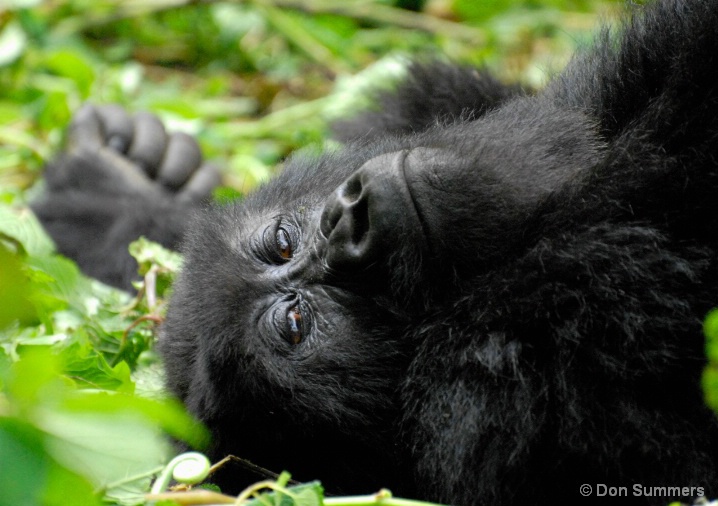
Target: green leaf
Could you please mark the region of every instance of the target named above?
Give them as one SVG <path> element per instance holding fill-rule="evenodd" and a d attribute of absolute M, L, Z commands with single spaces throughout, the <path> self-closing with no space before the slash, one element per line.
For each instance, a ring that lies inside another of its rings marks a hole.
<path fill-rule="evenodd" d="M 39 480 L 46 495 L 62 490 L 63 482 L 43 481 L 44 477 L 69 476 L 67 483 L 73 483 L 72 476 L 80 477 L 105 493 L 105 497 L 124 504 L 135 504 L 142 501 L 142 494 L 148 490 L 151 476 L 160 470 L 170 453 L 169 443 L 162 430 L 193 443 L 201 443 L 207 440 L 206 432 L 174 401 L 155 401 L 124 394 L 95 391 L 78 391 L 61 376 L 63 359 L 46 347 L 33 347 L 25 350 L 19 361 L 0 369 L 0 380 L 6 395 L 0 409 L 14 416 L 0 419 L 10 427 L 24 428 L 22 434 L 28 434 L 25 446 L 32 443 L 33 449 L 25 451 L 32 459 L 23 461 L 22 474 Z M 128 379 L 129 369 L 123 365 L 111 370 L 116 375 Z M 2 458 L 6 445 L 14 453 L 19 444 L 0 445 L 0 462 L 13 462 Z M 28 497 L 22 504 L 39 504 Z M 47 504 L 68 504 L 55 501 Z M 69 503 L 83 504 L 69 499 Z"/>
<path fill-rule="evenodd" d="M 107 362 L 104 357 L 88 347 L 84 348 L 76 343 L 62 352 L 66 358 L 63 371 L 81 387 L 115 391 L 126 393 L 134 393 L 134 384 L 130 377 L 130 367 L 123 361 L 112 367 Z"/>
<path fill-rule="evenodd" d="M 706 354 L 709 362 L 703 373 L 702 382 L 706 403 L 710 407 L 718 414 L 718 309 L 712 309 L 704 320 L 704 332 L 706 339 Z"/>
<path fill-rule="evenodd" d="M 155 290 L 157 295 L 162 297 L 171 286 L 182 265 L 182 255 L 181 255 L 143 237 L 142 237 L 130 244 L 129 249 L 130 254 L 135 258 L 138 264 L 138 271 L 143 276 L 147 276 L 148 273 L 153 272 L 156 277 L 155 284 Z"/>
<path fill-rule="evenodd" d="M 169 452 L 168 441 L 162 438 L 157 428 L 130 410 L 119 410 L 112 412 L 99 409 L 91 411 L 81 412 L 58 410 L 43 410 L 38 412 L 37 425 L 46 435 L 46 446 L 48 453 L 67 468 L 85 477 L 96 486 L 113 495 L 122 495 L 111 485 L 120 480 L 124 488 L 134 484 L 134 501 L 149 485 L 149 473 L 161 468 Z"/>
<path fill-rule="evenodd" d="M 22 324 L 27 324 L 36 317 L 36 310 L 29 300 L 30 294 L 30 283 L 22 268 L 22 264 L 19 258 L 4 247 L 0 241 L 0 330 L 13 322 L 18 322 Z"/>
<path fill-rule="evenodd" d="M 139 365 L 132 375 L 132 378 L 135 384 L 135 393 L 141 397 L 159 400 L 163 400 L 168 397 L 168 393 L 165 388 L 165 378 L 164 369 L 158 361 L 157 353 L 153 350 L 149 350 L 141 354 L 138 361 Z"/>
<path fill-rule="evenodd" d="M 3 371 L 2 383 L 10 401 L 14 402 L 20 410 L 24 411 L 42 402 L 43 399 L 56 396 L 63 386 L 60 376 L 61 370 L 59 359 L 51 354 L 46 348 L 30 348 L 24 353 L 21 360 L 8 367 Z"/>
<path fill-rule="evenodd" d="M 37 282 L 42 283 L 42 294 L 47 297 L 56 299 L 84 310 L 80 293 L 86 293 L 89 289 L 88 280 L 82 277 L 76 264 L 70 260 L 57 255 L 51 256 L 33 256 L 28 259 L 29 275 Z"/>
<path fill-rule="evenodd" d="M 95 73 L 92 65 L 85 56 L 76 51 L 68 49 L 63 49 L 48 54 L 44 62 L 46 67 L 58 75 L 64 77 L 71 79 L 75 84 L 80 92 L 82 98 L 87 98 L 95 78 Z"/>
<path fill-rule="evenodd" d="M 718 364 L 718 309 L 713 309 L 707 316 L 704 321 L 704 334 L 706 337 L 706 345 L 707 355 L 710 361 Z"/>
<path fill-rule="evenodd" d="M 37 122 L 44 128 L 50 129 L 66 125 L 69 121 L 72 115 L 69 103 L 75 90 L 73 86 L 69 86 L 67 81 L 55 79 L 56 80 L 48 79 L 41 83 L 47 88 L 42 89 L 42 94 L 35 104 L 38 110 L 37 115 Z M 47 86 L 51 84 L 55 86 Z"/>
<path fill-rule="evenodd" d="M 154 264 L 171 271 L 177 272 L 181 268 L 182 260 L 181 255 L 143 237 L 142 237 L 130 244 L 129 249 L 130 253 L 138 261 L 140 274 L 145 275 Z"/>
<path fill-rule="evenodd" d="M 0 233 L 14 239 L 19 242 L 28 254 L 37 256 L 48 255 L 54 251 L 54 245 L 33 213 L 27 208 L 15 208 L 5 205 L 0 205 Z"/>
<path fill-rule="evenodd" d="M 220 205 L 226 205 L 230 204 L 235 201 L 241 199 L 242 195 L 241 193 L 233 188 L 224 186 L 220 186 L 213 191 L 212 196 L 214 202 Z"/>
<path fill-rule="evenodd" d="M 265 506 L 269 504 L 273 506 L 323 506 L 324 491 L 320 482 L 314 481 L 291 487 L 283 491 L 276 491 L 264 494 L 258 498 L 248 502 L 246 506 Z"/>
<path fill-rule="evenodd" d="M 51 506 L 89 506 L 100 503 L 89 482 L 60 464 L 45 451 L 45 439 L 43 434 L 31 425 L 16 419 L 0 417 L 0 460 L 3 464 L 0 474 L 0 506 L 34 506 L 40 504 Z"/>
<path fill-rule="evenodd" d="M 709 366 L 704 369 L 702 377 L 702 383 L 706 404 L 718 415 L 718 369 L 714 366 Z"/>
<path fill-rule="evenodd" d="M 106 392 L 97 392 L 67 397 L 63 405 L 68 410 L 79 412 L 91 411 L 95 410 L 108 413 L 120 413 L 124 411 L 130 411 L 140 414 L 145 419 L 150 421 L 175 438 L 185 441 L 194 447 L 201 448 L 209 442 L 209 433 L 185 411 L 184 407 L 177 401 L 173 399 L 158 400 L 148 399 L 122 394 L 113 395 Z"/>

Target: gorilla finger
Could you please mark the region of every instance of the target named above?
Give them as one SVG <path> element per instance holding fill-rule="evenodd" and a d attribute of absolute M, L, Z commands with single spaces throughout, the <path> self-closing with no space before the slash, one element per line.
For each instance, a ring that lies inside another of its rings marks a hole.
<path fill-rule="evenodd" d="M 192 174 L 200 165 L 202 161 L 202 154 L 198 145 L 193 137 L 184 133 L 174 133 L 169 136 L 166 150 L 162 161 L 158 171 L 157 180 L 162 184 L 173 190 L 178 190 L 181 186 L 185 184 Z"/>
<path fill-rule="evenodd" d="M 156 116 L 146 112 L 140 112 L 134 115 L 134 134 L 127 155 L 132 161 L 141 166 L 150 177 L 154 178 L 156 175 L 165 152 L 167 141 L 167 135 L 163 125 L 160 120 Z"/>
<path fill-rule="evenodd" d="M 106 145 L 112 149 L 120 153 L 126 153 L 132 140 L 134 132 L 134 127 L 132 119 L 129 113 L 123 108 L 116 104 L 107 104 L 96 107 L 96 111 L 101 120 L 103 125 Z"/>
<path fill-rule="evenodd" d="M 104 143 L 104 132 L 101 119 L 97 113 L 97 108 L 90 103 L 83 105 L 74 115 L 68 128 L 67 135 L 67 149 L 71 151 L 83 147 L 100 148 Z"/>
<path fill-rule="evenodd" d="M 178 195 L 180 198 L 193 201 L 198 201 L 206 199 L 211 195 L 213 189 L 220 185 L 221 181 L 221 175 L 219 170 L 216 165 L 209 163 L 202 165 L 194 174 Z"/>

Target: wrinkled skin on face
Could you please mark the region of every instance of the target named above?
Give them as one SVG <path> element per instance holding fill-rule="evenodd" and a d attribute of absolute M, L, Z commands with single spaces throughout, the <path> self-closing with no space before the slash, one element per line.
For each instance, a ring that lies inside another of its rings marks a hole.
<path fill-rule="evenodd" d="M 715 303 L 718 280 L 718 90 L 718 2 L 661 1 L 636 12 L 617 37 L 605 33 L 542 91 L 530 97 L 476 69 L 435 62 L 412 64 L 396 90 L 376 94 L 378 108 L 336 125 L 343 147 L 330 153 L 293 155 L 276 178 L 232 205 L 206 208 L 204 201 L 218 179 L 189 136 L 172 137 L 151 115 L 130 116 L 119 108 L 89 106 L 74 120 L 67 152 L 47 168 L 48 193 L 33 206 L 63 252 L 74 257 L 87 272 L 120 286 L 128 286 L 134 267 L 122 248 L 140 233 L 171 246 L 184 234 L 185 267 L 177 283 L 159 343 L 170 389 L 213 433 L 212 458 L 235 454 L 271 470 L 289 469 L 298 480 L 319 479 L 333 493 L 365 493 L 388 485 L 395 493 L 454 504 L 549 504 L 575 501 L 581 483 L 701 486 L 709 496 L 717 482 L 718 422 L 704 405 L 699 383 L 704 360 L 701 319 Z M 244 487 L 245 477 L 233 469 L 218 478 L 228 492 Z"/>

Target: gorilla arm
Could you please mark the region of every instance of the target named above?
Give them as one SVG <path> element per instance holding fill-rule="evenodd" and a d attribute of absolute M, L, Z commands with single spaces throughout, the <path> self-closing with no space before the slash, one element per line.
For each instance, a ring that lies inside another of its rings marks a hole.
<path fill-rule="evenodd" d="M 175 250 L 188 224 L 192 211 L 200 206 L 219 182 L 219 174 L 213 166 L 203 163 L 199 148 L 193 138 L 183 133 L 168 134 L 156 117 L 146 113 L 139 113 L 132 117 L 118 106 L 99 106 L 85 105 L 75 116 L 69 129 L 66 151 L 46 168 L 47 189 L 43 196 L 32 204 L 32 208 L 56 243 L 59 252 L 75 260 L 86 274 L 123 289 L 132 290 L 131 281 L 136 278 L 136 264 L 127 251 L 128 244 L 142 235 Z"/>

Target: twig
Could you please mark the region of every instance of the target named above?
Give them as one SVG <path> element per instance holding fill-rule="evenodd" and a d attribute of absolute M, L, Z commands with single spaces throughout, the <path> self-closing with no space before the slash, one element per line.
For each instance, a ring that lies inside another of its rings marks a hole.
<path fill-rule="evenodd" d="M 319 41 L 308 31 L 274 4 L 274 2 L 267 0 L 252 0 L 252 2 L 261 13 L 266 20 L 287 39 L 313 60 L 331 70 L 332 75 L 343 73 L 348 73 L 352 70 L 343 61 L 335 57 L 333 53 L 323 44 Z"/>
<path fill-rule="evenodd" d="M 257 465 L 245 459 L 232 455 L 228 455 L 210 468 L 209 474 L 210 476 L 230 462 L 237 464 L 245 469 L 265 478 L 270 478 L 276 480 L 281 476 L 279 474 Z M 288 480 L 288 484 L 293 485 L 298 485 L 302 483 L 292 479 Z"/>
<path fill-rule="evenodd" d="M 333 14 L 375 23 L 392 25 L 439 34 L 454 38 L 468 39 L 479 44 L 486 40 L 483 30 L 421 13 L 409 11 L 373 2 L 342 1 L 328 0 L 268 0 L 277 7 L 292 9 L 314 14 Z"/>
<path fill-rule="evenodd" d="M 274 135 L 279 131 L 293 127 L 297 121 L 317 116 L 332 102 L 332 97 L 325 97 L 302 103 L 299 103 L 271 113 L 255 121 L 228 123 L 216 126 L 217 130 L 226 136 L 248 138 L 260 138 Z"/>
<path fill-rule="evenodd" d="M 206 490 L 195 490 L 184 492 L 167 492 L 156 494 L 146 494 L 145 499 L 149 501 L 164 501 L 162 500 L 172 501 L 181 505 L 206 505 L 229 504 L 235 504 L 236 498 L 215 492 Z"/>
<path fill-rule="evenodd" d="M 324 0 L 261 0 L 262 5 L 277 8 L 291 9 L 312 14 L 334 14 L 373 23 L 391 25 L 443 35 L 448 37 L 465 39 L 481 45 L 486 39 L 485 33 L 480 29 L 420 13 L 400 9 L 390 6 L 372 2 Z M 74 32 L 124 19 L 196 4 L 216 3 L 223 0 L 116 0 L 107 3 L 114 8 L 107 10 L 112 13 L 92 16 L 83 15 L 68 18 L 58 25 L 57 31 L 63 33 Z M 240 3 L 246 3 L 246 0 L 234 0 Z"/>

